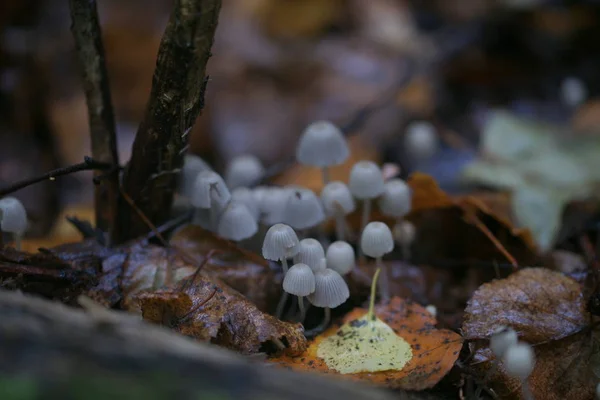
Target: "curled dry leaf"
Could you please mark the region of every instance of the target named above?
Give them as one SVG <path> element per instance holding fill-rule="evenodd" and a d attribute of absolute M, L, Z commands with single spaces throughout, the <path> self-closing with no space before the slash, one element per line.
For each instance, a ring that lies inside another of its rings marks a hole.
<path fill-rule="evenodd" d="M 217 250 L 203 268 L 204 271 L 222 280 L 228 285 L 245 296 L 261 310 L 270 311 L 277 302 L 281 293 L 281 284 L 282 277 L 280 269 L 273 268 L 265 259 L 255 254 L 242 249 L 232 243 L 217 236 L 212 233 L 197 226 L 189 225 L 178 231 L 170 240 L 171 245 L 195 257 L 200 264 L 211 250 Z"/>
<path fill-rule="evenodd" d="M 458 356 L 462 345 L 462 338 L 452 331 L 435 328 L 436 320 L 431 314 L 418 304 L 395 297 L 388 303 L 377 307 L 375 311 L 376 316 L 391 327 L 396 334 L 410 345 L 412 356 L 408 362 L 399 370 L 388 370 L 377 372 L 364 372 L 340 375 L 351 379 L 370 382 L 392 388 L 401 388 L 407 390 L 421 390 L 433 387 L 445 376 L 452 367 Z M 326 339 L 338 334 L 338 326 L 333 326 L 314 340 L 303 354 L 295 357 L 285 356 L 271 359 L 272 362 L 297 370 L 312 371 L 334 374 L 339 374 L 335 369 L 329 368 L 325 361 L 317 356 L 320 344 Z M 344 319 L 343 323 L 350 323 L 365 316 L 367 310 L 359 308 L 349 313 Z"/>
<path fill-rule="evenodd" d="M 248 354 L 259 352 L 269 342 L 281 341 L 287 346 L 286 351 L 292 355 L 306 350 L 306 342 L 301 325 L 283 322 L 261 311 L 252 303 L 242 295 L 211 274 L 201 270 L 192 282 L 197 267 L 184 262 L 175 250 L 154 246 L 140 246 L 131 252 L 124 266 L 125 270 L 122 284 L 125 298 L 124 303 L 129 310 L 141 311 L 143 317 L 150 321 L 166 325 L 176 331 L 199 340 L 208 341 Z"/>
<path fill-rule="evenodd" d="M 501 325 L 513 327 L 518 333 L 521 339 L 534 344 L 560 339 L 583 330 L 589 324 L 589 315 L 585 307 L 585 301 L 579 283 L 562 274 L 543 268 L 525 268 L 511 275 L 506 279 L 498 280 L 483 285 L 476 291 L 466 307 L 462 331 L 465 339 L 488 339 L 496 328 Z"/>

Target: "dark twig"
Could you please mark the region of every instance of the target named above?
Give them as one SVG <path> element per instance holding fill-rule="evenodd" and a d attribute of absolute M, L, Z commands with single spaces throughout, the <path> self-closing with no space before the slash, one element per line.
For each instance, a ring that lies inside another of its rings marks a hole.
<path fill-rule="evenodd" d="M 109 83 L 100 28 L 95 0 L 69 0 L 72 21 L 71 30 L 74 37 L 86 96 L 90 128 L 92 157 L 96 160 L 117 166 L 119 164 L 117 148 L 115 121 L 111 100 Z M 110 170 L 95 187 L 95 215 L 97 228 L 108 234 L 108 244 L 111 244 L 111 238 L 120 230 L 118 217 L 119 195 L 119 176 L 118 169 Z"/>
<path fill-rule="evenodd" d="M 131 159 L 123 179 L 124 190 L 155 226 L 167 220 L 173 196 L 178 172 L 183 163 L 183 150 L 187 143 L 187 136 L 200 112 L 204 102 L 204 91 L 207 80 L 205 72 L 213 41 L 221 4 L 221 0 L 177 0 L 160 45 L 150 98 L 147 105 L 144 119 L 140 125 L 133 146 Z M 122 207 L 120 211 L 123 229 L 119 238 L 120 243 L 146 233 L 146 224 L 138 218 L 130 207 Z"/>
<path fill-rule="evenodd" d="M 97 170 L 104 171 L 115 167 L 111 164 L 97 161 L 89 157 L 84 157 L 84 161 L 81 163 L 57 169 L 36 177 L 17 182 L 4 188 L 0 189 L 0 197 L 2 197 L 24 188 L 33 184 L 48 180 L 53 180 L 58 177 L 82 171 L 93 170 Z"/>

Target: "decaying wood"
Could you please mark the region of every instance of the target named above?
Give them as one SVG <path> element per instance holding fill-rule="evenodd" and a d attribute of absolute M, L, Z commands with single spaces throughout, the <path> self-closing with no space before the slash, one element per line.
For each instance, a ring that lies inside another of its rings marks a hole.
<path fill-rule="evenodd" d="M 147 324 L 128 314 L 90 309 L 87 313 L 55 303 L 17 293 L 0 290 L 0 374 L 3 388 L 10 384 L 11 390 L 2 400 L 48 398 L 101 398 L 132 399 L 143 398 L 280 399 L 308 400 L 313 399 L 423 399 L 423 394 L 390 393 L 333 378 L 293 372 L 261 364 L 212 345 L 201 344 L 156 326 Z"/>
<path fill-rule="evenodd" d="M 187 136 L 203 106 L 206 83 L 206 65 L 209 58 L 221 4 L 221 0 L 177 0 L 160 45 L 150 98 L 147 105 L 144 119 L 140 125 L 133 146 L 131 159 L 123 179 L 124 191 L 131 197 L 142 212 L 156 225 L 163 223 L 168 217 L 178 172 L 182 165 L 184 152 L 187 146 Z M 130 207 L 125 204 L 121 208 L 122 233 L 118 241 L 122 242 L 147 233 L 148 228 Z"/>
<path fill-rule="evenodd" d="M 95 202 L 96 226 L 102 231 L 108 233 L 108 243 L 111 244 L 111 239 L 119 229 L 118 209 L 119 189 L 118 155 L 117 150 L 115 120 L 111 100 L 109 83 L 100 28 L 95 0 L 70 0 L 71 17 L 72 21 L 71 29 L 74 37 L 82 75 L 87 104 L 91 138 L 92 156 L 95 160 L 114 166 L 108 174 L 104 174 L 102 179 L 95 187 Z M 101 173 L 97 171 L 96 176 Z"/>

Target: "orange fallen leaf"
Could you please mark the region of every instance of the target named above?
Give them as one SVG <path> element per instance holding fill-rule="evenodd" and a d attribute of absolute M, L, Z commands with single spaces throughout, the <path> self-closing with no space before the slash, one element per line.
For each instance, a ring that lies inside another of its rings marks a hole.
<path fill-rule="evenodd" d="M 369 373 L 368 372 L 340 375 L 354 380 L 365 381 L 393 388 L 401 388 L 407 390 L 421 390 L 433 387 L 449 372 L 458 357 L 462 344 L 461 336 L 451 331 L 435 328 L 436 320 L 430 313 L 421 306 L 413 302 L 395 296 L 389 303 L 376 307 L 375 313 L 377 317 L 390 326 L 396 334 L 409 343 L 412 350 L 412 358 L 400 371 L 392 370 Z M 319 345 L 327 338 L 336 334 L 340 326 L 333 326 L 315 339 L 309 346 L 306 352 L 297 357 L 283 356 L 271 359 L 272 362 L 297 370 L 312 371 L 333 374 L 339 374 L 336 370 L 330 369 L 324 361 L 317 356 Z M 368 312 L 364 309 L 358 308 L 347 314 L 342 323 L 346 323 L 361 318 Z"/>

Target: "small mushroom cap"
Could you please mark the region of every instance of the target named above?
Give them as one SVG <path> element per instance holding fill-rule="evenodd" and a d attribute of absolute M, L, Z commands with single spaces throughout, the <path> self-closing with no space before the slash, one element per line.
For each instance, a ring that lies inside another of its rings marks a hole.
<path fill-rule="evenodd" d="M 379 207 L 383 214 L 394 217 L 402 217 L 409 213 L 411 209 L 411 198 L 412 196 L 410 187 L 402 179 L 391 179 L 384 183 L 384 191 L 378 201 Z"/>
<path fill-rule="evenodd" d="M 222 213 L 219 222 L 217 231 L 220 236 L 227 239 L 238 241 L 246 239 L 253 236 L 258 231 L 258 225 L 254 217 L 245 205 L 239 202 L 231 201 Z"/>
<path fill-rule="evenodd" d="M 252 215 L 255 220 L 258 221 L 260 214 L 259 207 L 254 194 L 252 190 L 248 188 L 244 187 L 239 187 L 231 191 L 231 202 L 237 202 L 245 205 L 248 209 L 248 210 Z"/>
<path fill-rule="evenodd" d="M 225 181 L 230 189 L 234 189 L 238 187 L 247 187 L 253 184 L 263 177 L 265 169 L 260 160 L 255 155 L 242 155 L 233 159 L 227 166 L 225 174 Z"/>
<path fill-rule="evenodd" d="M 315 277 L 313 271 L 308 265 L 301 263 L 297 263 L 290 268 L 286 274 L 283 281 L 283 288 L 287 293 L 298 296 L 307 296 L 315 291 Z"/>
<path fill-rule="evenodd" d="M 313 268 L 313 272 L 318 272 L 316 271 L 322 270 L 327 268 L 327 261 L 325 257 L 324 257 L 320 259 L 317 269 Z"/>
<path fill-rule="evenodd" d="M 531 374 L 535 365 L 535 356 L 532 347 L 526 343 L 520 342 L 509 347 L 504 354 L 503 363 L 507 373 L 511 376 L 524 380 Z"/>
<path fill-rule="evenodd" d="M 325 307 L 334 308 L 344 303 L 349 297 L 349 290 L 347 285 L 342 276 L 332 269 L 326 268 L 315 272 L 315 291 L 307 297 L 314 306 L 325 308 Z"/>
<path fill-rule="evenodd" d="M 318 167 L 322 167 L 341 164 L 349 157 L 349 148 L 341 130 L 332 123 L 328 121 L 317 121 L 308 126 L 300 138 L 296 151 L 296 158 L 299 163 Z"/>
<path fill-rule="evenodd" d="M 320 268 L 320 264 L 321 260 L 325 257 L 325 253 L 323 248 L 320 242 L 312 238 L 307 238 L 299 241 L 299 249 L 298 253 L 294 257 L 294 262 L 306 264 L 314 270 L 318 270 Z"/>
<path fill-rule="evenodd" d="M 199 173 L 203 171 L 210 171 L 213 169 L 201 158 L 192 154 L 186 154 L 184 157 L 184 162 L 179 179 L 178 188 L 180 194 L 186 197 L 191 198 L 194 192 L 194 187 L 195 181 Z"/>
<path fill-rule="evenodd" d="M 350 173 L 349 182 L 349 188 L 354 197 L 362 200 L 375 198 L 382 194 L 384 190 L 384 182 L 383 175 L 379 167 L 374 163 L 370 161 L 360 161 L 353 166 Z"/>
<path fill-rule="evenodd" d="M 6 197 L 1 199 L 0 200 L 0 229 L 4 232 L 19 234 L 23 234 L 27 228 L 27 213 L 22 203 L 17 198 L 11 197 Z"/>
<path fill-rule="evenodd" d="M 439 146 L 439 140 L 434 126 L 430 122 L 422 121 L 416 121 L 407 126 L 404 141 L 408 154 L 419 159 L 427 159 L 434 155 L 437 151 Z"/>
<path fill-rule="evenodd" d="M 394 242 L 391 231 L 385 223 L 376 221 L 368 223 L 364 230 L 361 237 L 361 247 L 364 254 L 371 257 L 377 258 L 391 252 L 394 247 Z"/>
<path fill-rule="evenodd" d="M 508 348 L 518 343 L 518 336 L 515 330 L 511 328 L 503 326 L 501 326 L 496 329 L 490 338 L 490 349 L 494 354 L 498 358 L 502 358 Z"/>
<path fill-rule="evenodd" d="M 275 224 L 269 228 L 265 236 L 262 249 L 262 254 L 265 259 L 276 261 L 292 257 L 298 253 L 299 241 L 295 231 L 290 226 L 283 224 Z"/>
<path fill-rule="evenodd" d="M 415 225 L 408 221 L 401 221 L 393 226 L 393 236 L 397 242 L 403 245 L 410 245 L 414 241 L 416 234 L 416 230 Z"/>
<path fill-rule="evenodd" d="M 231 196 L 230 192 L 221 176 L 213 171 L 201 171 L 197 177 L 194 186 L 194 190 L 191 202 L 194 207 L 201 208 L 210 208 L 214 206 L 221 208 L 225 207 L 230 200 Z"/>
<path fill-rule="evenodd" d="M 563 103 L 569 107 L 576 107 L 585 101 L 587 97 L 587 89 L 583 82 L 579 79 L 575 77 L 568 77 L 563 80 L 561 85 L 560 92 L 560 96 Z"/>
<path fill-rule="evenodd" d="M 324 208 L 328 215 L 332 216 L 340 212 L 346 215 L 352 212 L 356 209 L 356 203 L 347 185 L 340 181 L 334 181 L 327 184 L 323 189 L 321 193 L 321 198 Z"/>
<path fill-rule="evenodd" d="M 326 253 L 327 267 L 337 272 L 341 275 L 347 275 L 355 266 L 355 254 L 354 250 L 350 244 L 344 241 L 336 241 L 329 246 Z"/>
<path fill-rule="evenodd" d="M 322 222 L 325 218 L 324 212 L 320 201 L 312 190 L 305 189 L 296 189 L 291 192 L 288 197 L 284 208 L 283 217 L 285 222 L 296 229 L 305 229 L 313 227 Z"/>
<path fill-rule="evenodd" d="M 271 225 L 284 222 L 284 212 L 288 199 L 292 192 L 288 188 L 274 187 L 268 187 L 260 196 L 259 208 L 261 215 L 261 222 L 266 225 Z"/>

